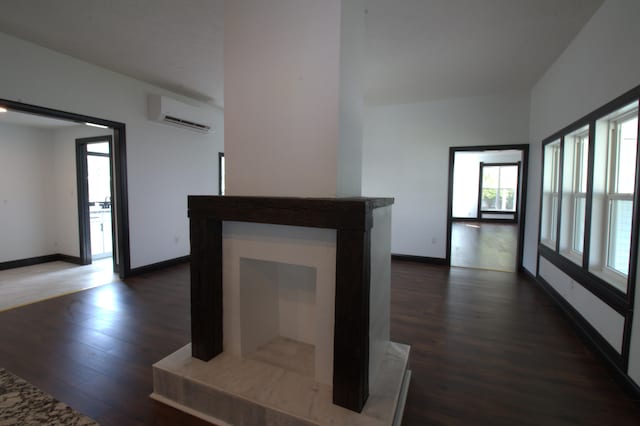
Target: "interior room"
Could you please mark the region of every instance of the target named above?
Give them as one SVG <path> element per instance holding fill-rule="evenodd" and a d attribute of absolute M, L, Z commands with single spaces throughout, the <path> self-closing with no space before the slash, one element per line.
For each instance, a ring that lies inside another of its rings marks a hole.
<path fill-rule="evenodd" d="M 79 257 L 79 228 L 77 178 L 75 170 L 77 141 L 90 140 L 96 141 L 112 139 L 112 131 L 81 123 L 12 111 L 0 115 L 0 143 L 3 151 L 2 180 L 5 184 L 3 195 L 4 214 L 2 224 L 3 243 L 0 263 L 4 272 L 0 273 L 4 284 L 0 289 L 0 309 L 6 309 L 64 294 L 113 282 L 111 207 L 110 171 L 109 158 L 99 154 L 106 162 L 106 167 L 92 164 L 87 159 L 89 174 L 86 179 L 92 190 L 86 193 L 93 195 L 92 203 L 86 202 L 86 215 L 91 218 L 90 246 L 95 264 L 83 269 L 78 278 L 61 280 L 51 279 L 75 269 L 74 265 L 84 264 Z M 30 276 L 27 269 L 14 267 L 35 264 L 39 273 Z M 102 150 L 108 153 L 108 147 Z"/>
<path fill-rule="evenodd" d="M 290 424 L 282 415 L 291 405 L 297 424 L 386 424 L 390 425 L 637 424 L 640 419 L 640 315 L 635 315 L 640 223 L 638 117 L 640 98 L 638 0 L 421 1 L 407 0 L 257 1 L 190 0 L 171 2 L 1 0 L 0 23 L 0 141 L 0 340 L 0 402 L 10 384 L 30 387 L 63 404 L 64 416 L 105 425 L 248 424 Z M 178 360 L 186 371 L 205 375 L 176 387 L 171 381 Z M 222 386 L 185 402 L 183 397 L 210 379 Z M 403 364 L 400 383 L 387 372 Z M 241 415 L 222 421 L 230 405 Z M 207 362 L 217 362 L 216 375 L 203 370 Z"/>
<path fill-rule="evenodd" d="M 495 150 L 471 150 L 453 149 L 453 179 L 451 197 L 452 209 L 451 213 L 450 262 L 451 266 L 512 272 L 516 272 L 519 262 L 519 247 L 522 243 L 520 224 L 523 220 L 521 199 L 526 197 L 521 183 L 527 170 L 523 166 L 526 147 L 521 150 L 499 148 Z"/>
<path fill-rule="evenodd" d="M 85 137 L 108 136 L 110 129 L 99 129 L 82 124 L 16 112 L 6 112 L 0 118 L 3 155 L 2 179 L 7 185 L 3 194 L 6 216 L 2 223 L 2 233 L 12 244 L 3 244 L 1 262 L 60 253 L 69 256 L 78 256 L 78 240 L 75 162 L 75 140 Z M 31 204 L 17 203 L 9 210 L 13 200 L 22 198 L 29 200 Z"/>

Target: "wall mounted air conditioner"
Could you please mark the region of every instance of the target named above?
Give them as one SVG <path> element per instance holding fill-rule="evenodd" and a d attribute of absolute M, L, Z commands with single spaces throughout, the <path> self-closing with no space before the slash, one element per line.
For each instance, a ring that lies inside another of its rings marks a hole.
<path fill-rule="evenodd" d="M 182 102 L 160 95 L 150 94 L 148 97 L 148 115 L 150 120 L 202 133 L 214 133 L 214 120 L 212 112 L 205 109 L 186 104 Z"/>

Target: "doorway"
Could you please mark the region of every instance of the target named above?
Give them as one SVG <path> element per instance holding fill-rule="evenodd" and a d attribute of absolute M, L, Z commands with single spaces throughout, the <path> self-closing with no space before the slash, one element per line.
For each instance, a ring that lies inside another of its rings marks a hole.
<path fill-rule="evenodd" d="M 80 233 L 80 250 L 87 255 L 84 260 L 92 262 L 100 259 L 113 258 L 115 236 L 113 224 L 115 220 L 112 207 L 113 184 L 112 139 L 110 135 L 88 138 L 76 139 L 78 186 L 78 203 L 81 228 Z"/>
<path fill-rule="evenodd" d="M 57 110 L 5 99 L 0 99 L 0 105 L 11 111 L 68 121 L 90 126 L 96 126 L 110 130 L 112 136 L 110 153 L 111 157 L 112 177 L 111 192 L 112 243 L 113 249 L 112 256 L 113 270 L 119 274 L 120 278 L 126 278 L 131 274 L 130 259 L 128 204 L 126 138 L 126 127 L 124 123 L 104 119 L 65 111 Z M 73 263 L 87 264 L 91 263 L 90 252 L 86 249 L 81 249 L 77 260 L 73 259 Z M 88 223 L 82 223 L 84 215 L 79 214 L 80 220 L 80 233 L 84 228 L 88 235 Z M 83 237 L 81 236 L 79 245 L 83 246 Z"/>
<path fill-rule="evenodd" d="M 512 272 L 519 271 L 522 267 L 522 257 L 524 233 L 524 216 L 526 200 L 526 187 L 528 152 L 528 145 L 501 145 L 495 146 L 450 147 L 446 262 L 451 266 Z"/>

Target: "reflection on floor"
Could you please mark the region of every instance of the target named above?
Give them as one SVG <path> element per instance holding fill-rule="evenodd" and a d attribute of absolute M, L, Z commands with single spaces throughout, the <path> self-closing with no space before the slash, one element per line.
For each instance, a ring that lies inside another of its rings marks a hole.
<path fill-rule="evenodd" d="M 513 272 L 516 270 L 518 228 L 517 224 L 461 222 L 454 222 L 452 226 L 451 247 L 451 265 L 453 266 Z"/>
<path fill-rule="evenodd" d="M 0 271 L 0 312 L 5 310 L 83 290 L 114 282 L 118 277 L 113 272 L 112 258 L 106 258 L 95 261 L 90 265 L 82 266 L 60 261 L 52 262 L 31 266 Z"/>

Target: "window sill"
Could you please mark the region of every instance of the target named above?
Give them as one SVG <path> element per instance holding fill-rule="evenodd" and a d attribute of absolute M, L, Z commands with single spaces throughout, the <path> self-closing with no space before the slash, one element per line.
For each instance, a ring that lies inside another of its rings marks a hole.
<path fill-rule="evenodd" d="M 589 272 L 593 274 L 613 287 L 625 294 L 627 293 L 627 278 L 623 277 L 617 273 L 607 270 L 608 269 L 594 268 L 595 269 L 590 268 Z"/>
<path fill-rule="evenodd" d="M 582 255 L 572 250 L 565 250 L 560 252 L 560 254 L 567 259 L 579 266 L 582 266 L 583 258 L 582 260 Z"/>
<path fill-rule="evenodd" d="M 541 240 L 541 244 L 542 244 L 555 251 L 556 247 L 556 241 L 552 240 L 546 239 L 545 240 Z"/>

